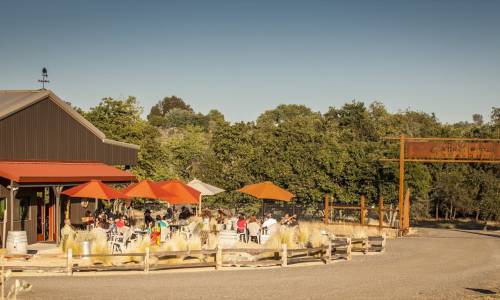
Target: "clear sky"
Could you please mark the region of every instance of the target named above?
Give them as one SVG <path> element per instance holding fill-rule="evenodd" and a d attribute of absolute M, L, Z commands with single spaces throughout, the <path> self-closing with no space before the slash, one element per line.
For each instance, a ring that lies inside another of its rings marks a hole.
<path fill-rule="evenodd" d="M 300 103 L 324 112 L 330 106 L 339 106 L 353 99 L 366 102 L 381 101 L 393 112 L 408 108 L 435 113 L 442 122 L 470 120 L 473 113 L 482 113 L 487 120 L 492 106 L 500 106 L 500 1 L 489 0 L 473 1 L 405 1 L 235 1 L 27 1 L 17 0 L 0 2 L 0 89 L 32 89 L 40 86 L 37 82 L 42 66 L 47 66 L 51 83 L 47 86 L 61 97 L 85 109 L 97 104 L 101 98 L 108 96 L 117 97 L 136 96 L 147 112 L 154 103 L 168 95 L 180 96 L 196 110 L 204 113 L 213 108 L 219 109 L 230 121 L 253 120 L 262 112 L 283 103 Z"/>

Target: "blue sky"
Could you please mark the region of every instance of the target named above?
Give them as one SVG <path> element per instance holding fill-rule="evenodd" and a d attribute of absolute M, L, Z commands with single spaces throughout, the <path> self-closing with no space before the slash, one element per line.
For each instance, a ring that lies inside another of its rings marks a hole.
<path fill-rule="evenodd" d="M 220 110 L 230 121 L 253 120 L 262 112 L 283 103 L 299 103 L 324 112 L 331 106 L 340 106 L 353 98 L 364 102 L 381 101 L 393 112 L 409 108 L 435 113 L 440 120 L 446 122 L 470 120 L 473 113 L 482 113 L 487 119 L 492 106 L 500 106 L 500 1 L 234 1 L 21 1 L 5 1 L 0 4 L 0 89 L 26 89 L 39 88 L 38 79 L 42 66 L 47 66 L 51 82 L 48 87 L 61 97 L 85 109 L 97 104 L 102 97 L 136 96 L 147 112 L 154 103 L 168 95 L 178 95 L 203 114 L 214 108 Z"/>

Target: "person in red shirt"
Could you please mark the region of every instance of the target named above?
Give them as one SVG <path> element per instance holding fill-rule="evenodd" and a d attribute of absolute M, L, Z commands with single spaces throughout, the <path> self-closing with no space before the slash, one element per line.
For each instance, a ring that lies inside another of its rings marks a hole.
<path fill-rule="evenodd" d="M 243 214 L 240 214 L 238 218 L 237 225 L 237 233 L 245 233 L 247 223 Z"/>
<path fill-rule="evenodd" d="M 117 228 L 123 228 L 125 226 L 125 222 L 124 221 L 123 216 L 120 215 L 117 219 L 116 218 L 115 224 Z"/>

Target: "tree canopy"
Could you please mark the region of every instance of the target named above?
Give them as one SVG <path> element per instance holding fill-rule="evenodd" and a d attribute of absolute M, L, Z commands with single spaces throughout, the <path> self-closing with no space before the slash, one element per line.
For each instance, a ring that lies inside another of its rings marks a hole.
<path fill-rule="evenodd" d="M 461 122 L 454 124 L 442 124 L 434 114 L 410 110 L 394 113 L 389 113 L 381 102 L 374 102 L 369 105 L 356 101 L 349 102 L 341 107 L 331 107 L 324 113 L 314 111 L 303 105 L 282 105 L 264 112 L 253 122 L 228 123 L 220 111 L 214 110 L 205 115 L 195 111 L 181 98 L 173 96 L 165 98 L 152 107 L 146 121 L 141 118 L 142 109 L 133 96 L 123 100 L 106 98 L 83 115 L 112 139 L 139 144 L 139 164 L 132 169 L 139 177 L 152 179 L 179 178 L 187 181 L 197 178 L 231 191 L 250 183 L 269 180 L 289 190 L 296 195 L 295 204 L 313 208 L 321 204 L 324 193 L 333 193 L 338 201 L 349 202 L 356 201 L 362 193 L 366 195 L 369 202 L 375 202 L 381 195 L 390 203 L 397 203 L 398 164 L 381 162 L 380 158 L 398 155 L 398 144 L 385 141 L 382 137 L 403 134 L 416 137 L 463 137 L 500 138 L 500 108 L 493 108 L 489 121 L 476 114 L 471 114 L 471 122 Z M 475 164 L 407 164 L 406 185 L 412 188 L 412 214 L 415 218 L 439 215 L 446 218 L 469 217 L 480 219 L 500 219 L 500 169 L 498 165 Z M 225 193 L 209 199 L 208 204 L 251 209 L 251 200 L 244 196 Z"/>

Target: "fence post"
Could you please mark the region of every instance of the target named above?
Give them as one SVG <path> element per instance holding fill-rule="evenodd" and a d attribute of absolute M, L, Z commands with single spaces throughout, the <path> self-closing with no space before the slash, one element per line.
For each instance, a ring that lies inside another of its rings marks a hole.
<path fill-rule="evenodd" d="M 351 257 L 352 247 L 352 242 L 350 237 L 348 237 L 347 240 L 347 245 L 348 243 L 346 251 L 347 255 L 347 260 L 351 260 L 352 256 Z"/>
<path fill-rule="evenodd" d="M 150 250 L 148 246 L 145 250 L 144 263 L 144 272 L 148 273 L 149 271 L 149 262 Z"/>
<path fill-rule="evenodd" d="M 325 193 L 324 204 L 324 223 L 327 224 L 328 224 L 329 220 L 329 202 L 328 195 L 329 194 Z"/>
<path fill-rule="evenodd" d="M 222 266 L 222 248 L 219 244 L 216 249 L 216 253 L 215 260 L 216 264 L 215 266 L 216 270 L 220 270 Z"/>
<path fill-rule="evenodd" d="M 360 221 L 361 225 L 365 225 L 365 196 L 362 194 L 360 198 Z"/>
<path fill-rule="evenodd" d="M 288 256 L 287 249 L 287 244 L 282 244 L 282 255 L 281 259 L 282 257 L 281 266 L 283 267 L 287 267 L 287 262 L 288 264 L 287 260 Z"/>
<path fill-rule="evenodd" d="M 332 242 L 330 238 L 329 239 L 327 250 L 326 263 L 331 263 L 332 259 Z"/>
<path fill-rule="evenodd" d="M 334 220 L 334 215 L 335 217 L 334 211 L 335 199 L 333 193 L 331 196 L 331 204 L 329 208 L 330 208 L 329 213 L 329 219 L 333 224 Z"/>
<path fill-rule="evenodd" d="M 67 250 L 67 273 L 68 275 L 72 275 L 73 263 L 73 255 L 72 250 L 73 249 L 69 248 Z"/>
<path fill-rule="evenodd" d="M 384 207 L 384 200 L 383 196 L 380 196 L 379 201 L 379 212 L 378 210 L 379 216 L 379 228 L 382 229 L 384 220 L 384 216 L 385 212 Z"/>

